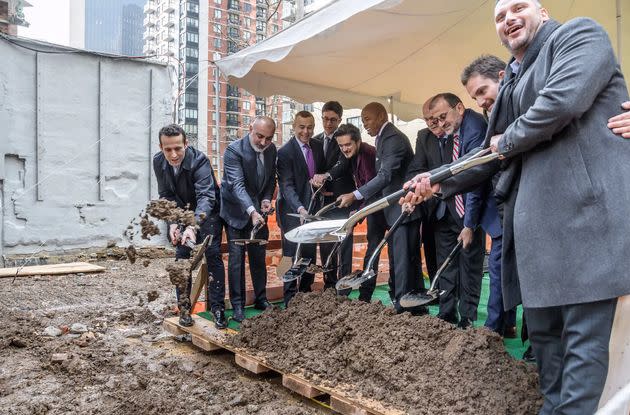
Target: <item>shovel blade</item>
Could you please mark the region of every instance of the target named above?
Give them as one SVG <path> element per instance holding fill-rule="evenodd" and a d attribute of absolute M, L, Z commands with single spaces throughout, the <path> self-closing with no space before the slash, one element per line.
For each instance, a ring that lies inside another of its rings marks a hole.
<path fill-rule="evenodd" d="M 370 279 L 375 275 L 372 269 L 368 272 L 356 271 L 340 279 L 336 284 L 335 288 L 338 290 L 355 289 L 359 288 L 362 283 Z"/>
<path fill-rule="evenodd" d="M 429 291 L 425 293 L 419 292 L 411 292 L 406 294 L 401 297 L 399 302 L 401 307 L 406 308 L 412 308 L 420 306 L 431 305 L 437 303 L 439 300 L 439 296 L 437 291 Z"/>
<path fill-rule="evenodd" d="M 307 271 L 309 267 L 311 259 L 302 258 L 285 273 L 282 277 L 282 281 L 286 283 L 294 281 L 303 276 Z"/>

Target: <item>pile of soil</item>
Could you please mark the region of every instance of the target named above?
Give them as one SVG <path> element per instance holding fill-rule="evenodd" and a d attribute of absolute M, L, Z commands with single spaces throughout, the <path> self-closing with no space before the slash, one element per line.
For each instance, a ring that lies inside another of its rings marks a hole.
<path fill-rule="evenodd" d="M 159 199 L 150 201 L 145 210 L 150 215 L 158 219 L 164 220 L 168 222 L 183 224 L 185 226 L 196 226 L 196 221 L 194 213 L 192 210 L 183 209 L 178 207 L 176 202 L 163 199 Z"/>
<path fill-rule="evenodd" d="M 379 303 L 370 304 L 336 296 L 332 289 L 324 293 L 297 294 L 287 310 L 273 309 L 244 322 L 239 333 L 230 340 L 234 346 L 244 348 L 281 370 L 291 373 L 300 373 L 327 386 L 346 390 L 356 396 L 379 400 L 392 407 L 410 414 L 484 414 L 536 414 L 542 403 L 535 367 L 513 359 L 506 352 L 500 336 L 486 329 L 461 330 L 437 318 L 429 316 L 415 317 L 408 313 L 398 314 Z"/>
<path fill-rule="evenodd" d="M 214 414 L 263 415 L 326 414 L 324 410 L 290 393 L 279 384 L 279 380 L 253 376 L 233 364 L 234 357 L 228 353 L 203 353 L 189 342 L 173 341 L 174 337 L 162 329 L 163 318 L 174 316 L 175 295 L 166 275 L 156 278 L 172 260 L 156 259 L 145 269 L 139 261 L 132 265 L 125 261 L 100 261 L 108 270 L 99 274 L 24 277 L 16 279 L 0 279 L 0 360 L 0 414 Z"/>
<path fill-rule="evenodd" d="M 182 287 L 186 285 L 190 276 L 190 271 L 191 261 L 187 260 L 179 259 L 179 260 L 169 263 L 166 265 L 165 269 L 169 276 L 171 283 L 176 286 Z"/>

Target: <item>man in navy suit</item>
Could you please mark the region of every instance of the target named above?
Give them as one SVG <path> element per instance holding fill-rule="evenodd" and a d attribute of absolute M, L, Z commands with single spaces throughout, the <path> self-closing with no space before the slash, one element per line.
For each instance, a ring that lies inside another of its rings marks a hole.
<path fill-rule="evenodd" d="M 296 114 L 293 124 L 294 136 L 278 150 L 277 165 L 277 171 L 279 190 L 277 201 L 277 208 L 279 223 L 282 234 L 282 251 L 284 257 L 295 257 L 297 245 L 289 241 L 284 237 L 285 233 L 300 225 L 302 220 L 288 215 L 288 213 L 298 213 L 304 216 L 308 213 L 309 206 L 313 212 L 322 204 L 316 201 L 310 206 L 313 193 L 311 180 L 315 174 L 324 172 L 324 157 L 322 145 L 317 141 L 311 140 L 315 124 L 313 115 L 307 111 L 301 111 Z M 314 273 L 305 273 L 300 279 L 299 288 L 295 280 L 284 284 L 284 301 L 286 306 L 298 290 L 302 292 L 309 292 L 314 281 Z M 311 263 L 315 263 L 317 244 L 301 244 L 300 258 L 311 259 Z"/>
<path fill-rule="evenodd" d="M 208 283 L 207 300 L 209 308 L 223 308 L 225 289 L 224 284 L 225 276 L 220 250 L 222 224 L 219 216 L 220 194 L 212 168 L 206 155 L 189 145 L 185 132 L 179 125 L 172 124 L 162 128 L 159 132 L 160 151 L 153 156 L 153 167 L 157 180 L 159 197 L 176 202 L 179 208 L 194 210 L 198 228 L 188 226 L 181 234 L 177 223 L 169 224 L 169 239 L 176 248 L 176 260 L 190 257 L 191 249 L 186 244 L 189 239 L 194 242 L 203 240 L 207 235 L 213 235 L 212 243 L 208 247 L 205 253 L 209 269 L 213 277 Z M 193 321 L 190 315 L 192 307 L 189 298 L 181 298 L 177 290 L 180 313 L 180 325 L 191 326 Z"/>
<path fill-rule="evenodd" d="M 440 297 L 440 309 L 438 317 L 464 328 L 470 327 L 476 318 L 481 286 L 484 250 L 483 243 L 483 231 L 479 228 L 471 228 L 464 225 L 469 223 L 465 217 L 473 207 L 466 205 L 466 195 L 457 195 L 444 201 L 432 200 L 426 206 L 427 219 L 433 221 L 438 263 L 443 263 L 458 241 L 462 240 L 463 248 L 454 264 L 443 272 L 438 285 L 439 289 L 446 291 Z M 427 171 L 455 160 L 482 143 L 486 128 L 486 122 L 481 115 L 465 107 L 459 98 L 451 93 L 441 93 L 430 99 L 428 107 L 429 113 L 424 116 L 428 125 L 433 128 L 440 127 L 446 135 L 438 138 L 430 134 L 434 139 L 424 139 L 425 148 L 417 148 L 413 166 L 409 168 L 409 173 Z"/>
<path fill-rule="evenodd" d="M 228 275 L 230 291 L 230 299 L 234 311 L 233 320 L 240 322 L 244 320 L 245 290 L 245 250 L 247 249 L 255 298 L 254 308 L 263 310 L 271 306 L 266 297 L 266 289 L 267 275 L 265 259 L 266 250 L 264 245 L 252 244 L 246 246 L 238 245 L 232 240 L 249 238 L 253 227 L 257 225 L 265 225 L 257 232 L 256 238 L 268 239 L 269 232 L 261 213 L 269 213 L 276 183 L 276 147 L 272 142 L 275 132 L 275 122 L 269 117 L 257 116 L 249 127 L 249 134 L 229 144 L 224 154 L 224 170 L 221 189 L 221 208 L 220 215 L 226 224 L 229 256 L 228 265 Z"/>

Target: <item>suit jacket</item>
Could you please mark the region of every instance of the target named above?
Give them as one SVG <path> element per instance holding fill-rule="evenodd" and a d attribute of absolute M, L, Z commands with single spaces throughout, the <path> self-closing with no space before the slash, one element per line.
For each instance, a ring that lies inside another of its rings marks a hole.
<path fill-rule="evenodd" d="M 630 182 L 630 142 L 614 134 L 607 127 L 607 119 L 620 112 L 620 103 L 629 99 L 626 85 L 605 30 L 591 19 L 579 18 L 571 20 L 555 29 L 557 23 L 551 20 L 544 24 L 529 47 L 517 76 L 507 67 L 505 80 L 490 120 L 486 143 L 493 134 L 504 132 L 498 150 L 508 158 L 507 162 L 479 167 L 447 181 L 442 187 L 443 192 L 451 193 L 469 185 L 480 178 L 492 177 L 499 168 L 503 169 L 495 190 L 504 202 L 502 276 L 506 309 L 519 301 L 518 282 L 524 305 L 528 307 L 545 307 L 592 302 L 630 294 L 630 279 L 627 275 L 630 264 L 629 248 Z M 504 131 L 498 131 L 499 122 L 505 111 L 513 111 L 516 118 Z M 511 248 L 506 251 L 506 236 L 514 239 Z M 518 280 L 509 280 L 513 270 L 518 270 Z"/>
<path fill-rule="evenodd" d="M 298 208 L 302 206 L 308 210 L 312 192 L 307 166 L 299 141 L 294 136 L 278 150 L 277 165 L 277 170 L 279 191 L 276 203 L 280 227 L 285 231 L 289 230 L 299 225 L 299 219 L 287 216 L 287 213 L 297 213 Z M 316 173 L 323 173 L 324 160 L 323 149 L 320 143 L 311 139 L 310 144 L 315 162 Z M 316 204 L 315 209 L 320 205 Z"/>
<path fill-rule="evenodd" d="M 392 123 L 388 122 L 383 129 L 376 143 L 376 176 L 371 180 L 357 189 L 368 203 L 391 194 L 401 189 L 405 181 L 408 168 L 414 154 L 407 136 L 394 126 Z M 388 225 L 392 225 L 399 216 L 401 212 L 401 208 L 397 203 L 386 208 L 384 212 Z M 405 221 L 405 223 L 419 218 L 422 214 L 416 209 Z"/>
<path fill-rule="evenodd" d="M 341 154 L 338 162 L 328 171 L 333 181 L 340 177 L 345 176 L 350 177 L 353 181 L 356 188 L 363 186 L 376 176 L 376 151 L 375 147 L 367 143 L 362 142 L 359 149 L 358 153 L 350 159 Z M 357 203 L 353 209 L 358 208 L 365 203 Z"/>
<path fill-rule="evenodd" d="M 186 147 L 184 158 L 180 166 L 179 174 L 175 177 L 173 169 L 168 163 L 162 152 L 156 153 L 153 158 L 153 167 L 157 180 L 159 197 L 167 200 L 176 201 L 178 207 L 194 210 L 198 225 L 203 223 L 199 217 L 203 213 L 207 219 L 212 215 L 216 215 L 219 211 L 220 201 L 220 193 L 213 170 L 208 159 L 205 154 L 192 147 Z"/>
<path fill-rule="evenodd" d="M 228 225 L 238 229 L 243 229 L 250 221 L 250 216 L 247 212 L 247 208 L 253 206 L 259 213 L 262 200 L 272 200 L 276 184 L 276 160 L 277 150 L 273 143 L 263 152 L 265 172 L 264 179 L 261 187 L 257 188 L 257 159 L 258 155 L 251 146 L 249 135 L 230 143 L 224 154 L 224 170 L 221 188 L 221 206 L 220 215 Z"/>
<path fill-rule="evenodd" d="M 339 195 L 351 192 L 356 189 L 355 185 L 352 179 L 349 175 L 342 175 L 335 178 L 325 184 L 324 191 L 333 193 L 331 194 L 333 195 L 325 197 L 325 204 L 332 203 Z M 334 133 L 329 145 L 324 156 L 324 171 L 330 171 L 334 166 L 343 161 L 342 158 L 346 159 L 341 152 L 336 140 L 336 134 Z M 324 147 L 324 133 L 317 134 L 312 140 L 317 141 Z"/>

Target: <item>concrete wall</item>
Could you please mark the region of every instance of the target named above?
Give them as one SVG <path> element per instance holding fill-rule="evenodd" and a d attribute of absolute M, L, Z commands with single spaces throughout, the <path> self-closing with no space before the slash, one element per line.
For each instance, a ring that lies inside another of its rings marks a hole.
<path fill-rule="evenodd" d="M 102 246 L 109 240 L 116 239 L 119 245 L 125 245 L 122 234 L 132 218 L 137 216 L 150 198 L 157 198 L 157 189 L 151 165 L 152 156 L 158 149 L 157 134 L 161 126 L 171 121 L 173 104 L 168 69 L 161 65 L 82 53 L 37 53 L 0 40 L 0 53 L 3 63 L 0 67 L 0 202 L 2 210 L 0 255 L 32 253 L 43 250 L 57 252 L 69 249 Z M 51 48 L 37 43 L 24 43 L 31 48 Z M 159 237 L 151 243 L 162 243 Z"/>

